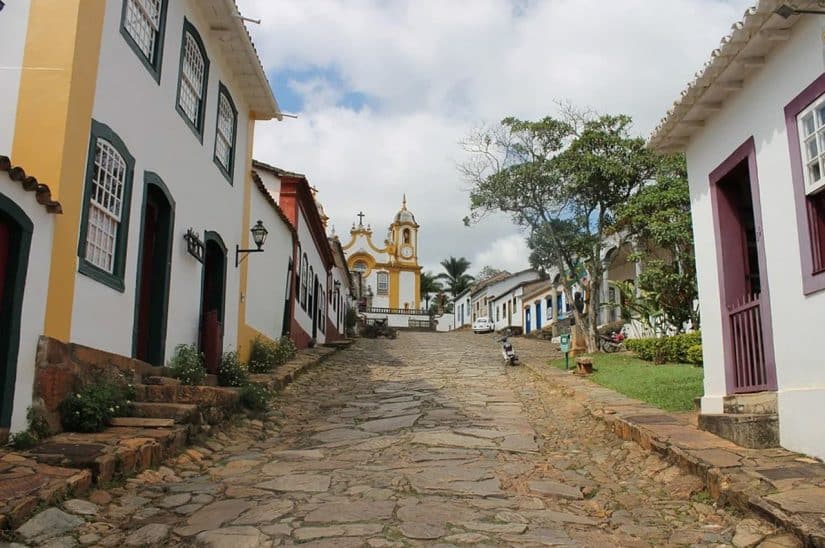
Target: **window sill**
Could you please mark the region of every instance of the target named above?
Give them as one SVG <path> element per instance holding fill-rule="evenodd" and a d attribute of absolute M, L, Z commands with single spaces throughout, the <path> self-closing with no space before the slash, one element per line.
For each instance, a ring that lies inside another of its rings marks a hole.
<path fill-rule="evenodd" d="M 108 273 L 90 263 L 84 259 L 80 257 L 78 272 L 92 279 L 121 293 L 125 293 L 125 285 L 123 279 L 113 274 Z"/>

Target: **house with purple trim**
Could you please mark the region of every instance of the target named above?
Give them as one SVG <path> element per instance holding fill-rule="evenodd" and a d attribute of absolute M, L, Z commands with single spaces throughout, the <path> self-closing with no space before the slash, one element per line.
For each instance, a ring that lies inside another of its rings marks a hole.
<path fill-rule="evenodd" d="M 821 344 L 825 317 L 825 53 L 822 34 L 825 16 L 796 14 L 786 18 L 774 12 L 780 2 L 761 0 L 735 26 L 653 132 L 648 145 L 662 152 L 681 151 L 686 154 L 692 207 L 702 324 L 705 373 L 699 425 L 746 446 L 778 445 L 825 459 L 825 366 Z M 798 1 L 796 8 L 815 7 L 815 1 Z"/>

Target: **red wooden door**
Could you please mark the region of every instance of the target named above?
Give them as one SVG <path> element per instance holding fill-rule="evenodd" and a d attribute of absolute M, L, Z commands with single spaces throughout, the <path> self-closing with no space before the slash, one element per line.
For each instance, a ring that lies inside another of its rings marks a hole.
<path fill-rule="evenodd" d="M 144 218 L 141 273 L 140 277 L 141 285 L 138 289 L 139 293 L 139 307 L 137 323 L 137 347 L 136 358 L 149 362 L 150 350 L 150 329 L 153 292 L 153 275 L 157 258 L 157 232 L 158 210 L 154 204 L 147 200 Z"/>

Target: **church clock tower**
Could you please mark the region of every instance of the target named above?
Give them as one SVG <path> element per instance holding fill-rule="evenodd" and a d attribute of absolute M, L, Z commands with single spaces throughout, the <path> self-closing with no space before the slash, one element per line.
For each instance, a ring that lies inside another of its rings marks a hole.
<path fill-rule="evenodd" d="M 418 267 L 418 232 L 419 226 L 416 222 L 413 214 L 407 208 L 406 194 L 402 202 L 402 208 L 395 216 L 394 221 L 390 227 L 390 237 L 388 244 L 392 244 L 395 249 L 395 259 L 400 264 L 411 266 Z"/>

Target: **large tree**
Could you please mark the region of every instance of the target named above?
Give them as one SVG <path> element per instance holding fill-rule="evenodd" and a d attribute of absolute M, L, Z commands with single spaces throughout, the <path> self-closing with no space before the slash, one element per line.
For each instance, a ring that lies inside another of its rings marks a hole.
<path fill-rule="evenodd" d="M 618 208 L 654 174 L 657 158 L 646 147 L 643 139 L 631 135 L 631 118 L 622 115 L 616 116 L 571 115 L 570 111 L 561 119 L 548 117 L 534 122 L 507 117 L 499 126 L 475 131 L 463 143 L 470 156 L 459 168 L 472 187 L 470 193 L 471 215 L 466 221 L 476 221 L 492 212 L 503 212 L 511 215 L 515 223 L 528 230 L 532 266 L 546 271 L 557 270 L 568 301 L 575 302 L 574 285 L 582 288 L 586 297 L 581 311 L 575 306 L 572 311 L 577 325 L 582 326 L 588 351 L 597 351 L 597 328 L 600 294 L 605 268 L 603 260 L 607 242 Z"/>
<path fill-rule="evenodd" d="M 649 321 L 652 327 L 680 331 L 687 322 L 698 328 L 699 324 L 699 311 L 696 304 L 698 296 L 689 191 L 685 161 L 681 154 L 662 158 L 653 183 L 647 185 L 629 199 L 619 210 L 617 218 L 617 228 L 629 234 L 635 242 L 637 251 L 633 258 L 642 262 L 643 268 L 637 282 L 642 295 L 636 298 L 644 300 L 650 316 L 659 321 Z"/>
<path fill-rule="evenodd" d="M 438 274 L 437 278 L 445 280 L 449 293 L 454 297 L 458 295 L 468 288 L 473 283 L 474 277 L 467 273 L 471 265 L 470 261 L 463 257 L 458 258 L 451 256 L 447 259 L 443 259 L 440 263 L 445 272 Z"/>

